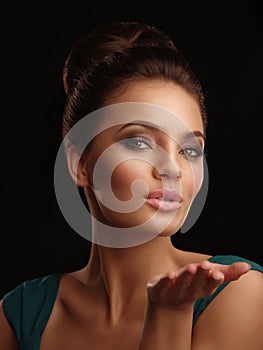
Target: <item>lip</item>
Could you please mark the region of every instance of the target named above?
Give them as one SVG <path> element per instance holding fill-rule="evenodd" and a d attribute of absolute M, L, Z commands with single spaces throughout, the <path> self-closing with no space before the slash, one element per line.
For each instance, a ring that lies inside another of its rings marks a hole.
<path fill-rule="evenodd" d="M 183 200 L 179 193 L 177 191 L 171 190 L 161 189 L 149 193 L 146 198 L 146 202 L 150 204 L 152 206 L 160 210 L 167 211 L 174 211 L 180 208 L 181 204 Z"/>

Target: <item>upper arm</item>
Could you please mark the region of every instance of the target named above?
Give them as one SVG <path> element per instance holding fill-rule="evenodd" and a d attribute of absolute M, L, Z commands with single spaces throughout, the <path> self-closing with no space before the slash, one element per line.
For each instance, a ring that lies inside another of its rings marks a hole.
<path fill-rule="evenodd" d="M 220 350 L 218 349 L 231 350 L 235 349 L 244 350 L 250 349 L 257 350 L 263 350 L 263 273 L 256 271 L 249 271 L 248 273 L 239 278 L 239 280 L 229 283 L 215 298 L 207 307 L 199 317 L 194 327 L 193 332 L 192 350 Z"/>
<path fill-rule="evenodd" d="M 13 329 L 7 320 L 3 309 L 2 300 L 0 302 L 0 350 L 18 350 L 18 345 L 15 333 Z"/>

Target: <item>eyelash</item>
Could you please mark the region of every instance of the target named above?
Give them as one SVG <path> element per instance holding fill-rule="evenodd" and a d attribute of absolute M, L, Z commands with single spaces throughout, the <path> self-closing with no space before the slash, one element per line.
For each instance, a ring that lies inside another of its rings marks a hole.
<path fill-rule="evenodd" d="M 121 141 L 121 144 L 124 144 L 124 146 L 132 150 L 140 150 L 149 149 L 153 149 L 152 144 L 151 146 L 152 141 L 144 137 L 138 137 L 134 136 Z M 147 146 L 148 147 L 141 148 L 136 145 L 136 142 L 140 142 Z"/>
<path fill-rule="evenodd" d="M 190 150 L 190 151 L 195 153 L 195 155 L 182 154 L 188 158 L 195 159 L 197 159 L 204 156 L 204 151 L 200 148 L 202 147 L 194 146 L 188 146 L 184 148 L 180 151 L 180 153 L 181 155 L 181 152 L 185 152 L 186 150 Z"/>
<path fill-rule="evenodd" d="M 120 141 L 124 146 L 132 150 L 137 150 L 142 151 L 140 150 L 150 149 L 150 150 L 154 149 L 154 147 L 151 140 L 145 137 L 139 136 L 134 136 Z M 179 154 L 181 154 L 189 159 L 199 159 L 199 158 L 204 156 L 204 152 L 201 147 L 194 145 L 190 146 L 187 146 L 179 151 Z M 146 145 L 146 147 L 140 148 L 137 144 L 136 146 L 136 142 L 139 142 L 145 145 Z M 190 154 L 191 155 L 187 154 L 188 149 L 189 151 L 190 149 L 191 153 L 195 153 L 194 155 Z"/>

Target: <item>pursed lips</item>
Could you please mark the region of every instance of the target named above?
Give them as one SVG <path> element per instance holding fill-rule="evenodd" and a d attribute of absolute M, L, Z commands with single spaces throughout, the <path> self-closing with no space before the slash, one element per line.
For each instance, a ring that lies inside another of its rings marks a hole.
<path fill-rule="evenodd" d="M 183 200 L 181 196 L 177 191 L 164 189 L 160 189 L 149 193 L 146 198 L 146 202 L 158 209 L 165 211 L 170 211 L 179 209 Z"/>

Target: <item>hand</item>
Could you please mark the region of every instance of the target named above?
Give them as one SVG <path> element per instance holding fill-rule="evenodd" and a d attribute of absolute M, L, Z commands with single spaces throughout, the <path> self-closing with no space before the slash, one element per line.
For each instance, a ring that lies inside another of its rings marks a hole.
<path fill-rule="evenodd" d="M 225 282 L 237 280 L 238 278 L 250 270 L 250 265 L 244 262 L 236 262 L 231 265 L 225 265 L 212 263 L 206 260 L 199 263 L 191 263 L 176 271 L 171 271 L 161 275 L 155 276 L 148 282 L 147 287 L 149 301 L 156 306 L 175 309 L 184 309 L 194 305 L 194 302 L 198 299 L 206 297 L 214 293 L 218 286 Z"/>

